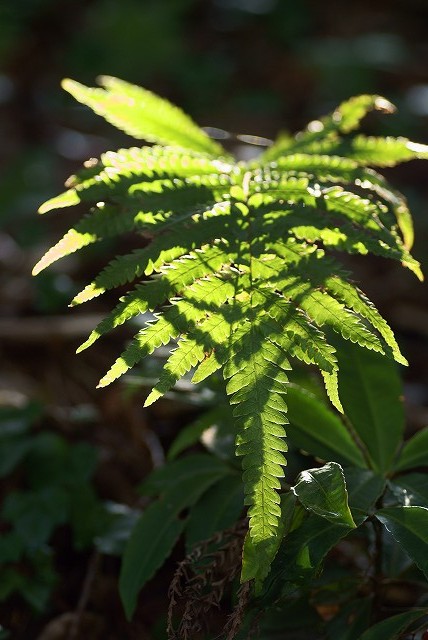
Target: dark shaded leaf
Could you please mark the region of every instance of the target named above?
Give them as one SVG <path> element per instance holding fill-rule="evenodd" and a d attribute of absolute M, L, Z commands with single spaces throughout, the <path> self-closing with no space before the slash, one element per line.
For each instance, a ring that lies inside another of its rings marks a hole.
<path fill-rule="evenodd" d="M 428 466 L 428 427 L 418 432 L 409 440 L 405 443 L 394 466 L 394 471 L 401 471 L 421 466 Z"/>
<path fill-rule="evenodd" d="M 287 428 L 288 435 L 296 446 L 305 450 L 312 455 L 325 460 L 333 460 L 343 465 L 350 464 L 361 467 L 365 467 L 366 463 L 360 450 L 355 443 L 339 417 L 317 397 L 305 389 L 296 385 L 289 385 L 287 392 L 288 415 L 291 423 Z"/>
<path fill-rule="evenodd" d="M 428 508 L 416 506 L 402 506 L 381 509 L 375 514 L 378 519 L 401 545 L 408 554 L 428 578 Z"/>
<path fill-rule="evenodd" d="M 428 614 L 428 610 L 416 609 L 393 616 L 373 626 L 369 629 L 361 636 L 360 640 L 394 640 L 400 637 L 403 632 L 414 622 Z"/>
<path fill-rule="evenodd" d="M 370 470 L 366 470 L 353 468 L 345 468 L 343 471 L 345 476 L 348 493 L 348 499 L 352 514 L 357 525 L 360 525 L 374 509 L 377 501 L 382 494 L 385 488 L 385 479 L 381 476 Z"/>
<path fill-rule="evenodd" d="M 404 427 L 404 416 L 402 400 L 402 387 L 395 363 L 377 353 L 359 347 L 349 342 L 341 341 L 338 351 L 339 371 L 339 394 L 347 415 L 356 431 L 368 450 L 374 469 L 383 473 L 390 470 L 394 457 L 402 439 Z"/>

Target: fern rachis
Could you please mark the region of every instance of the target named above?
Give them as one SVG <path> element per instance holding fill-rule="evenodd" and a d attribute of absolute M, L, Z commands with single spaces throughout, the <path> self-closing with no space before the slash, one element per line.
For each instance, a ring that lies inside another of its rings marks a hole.
<path fill-rule="evenodd" d="M 405 198 L 373 169 L 416 158 L 428 158 L 428 148 L 401 138 L 372 138 L 351 135 L 369 109 L 392 111 L 391 103 L 377 96 L 360 96 L 344 102 L 332 113 L 296 136 L 282 137 L 255 161 L 237 162 L 182 112 L 151 93 L 113 78 L 102 78 L 103 88 L 90 89 L 69 80 L 63 85 L 77 99 L 126 132 L 159 145 L 107 153 L 68 182 L 69 190 L 41 206 L 41 213 L 87 201 L 91 211 L 35 265 L 36 273 L 60 258 L 99 240 L 133 230 L 150 236 L 151 244 L 133 253 L 116 257 L 72 302 L 77 305 L 127 282 L 137 282 L 79 349 L 86 348 L 105 333 L 149 309 L 157 315 L 136 336 L 100 382 L 100 387 L 109 384 L 159 347 L 175 340 L 175 347 L 147 403 L 154 401 L 192 368 L 196 383 L 222 367 L 236 428 L 236 453 L 242 457 L 243 478 L 250 522 L 250 542 L 269 564 L 278 545 L 266 557 L 266 547 L 277 535 L 281 513 L 279 495 L 287 446 L 285 442 L 287 374 L 291 357 L 320 368 L 330 400 L 341 410 L 337 387 L 338 366 L 334 348 L 327 339 L 330 331 L 340 333 L 344 338 L 405 363 L 390 328 L 364 294 L 354 286 L 329 249 L 365 254 L 371 253 L 397 260 L 423 279 L 418 262 L 409 253 L 414 233 Z"/>

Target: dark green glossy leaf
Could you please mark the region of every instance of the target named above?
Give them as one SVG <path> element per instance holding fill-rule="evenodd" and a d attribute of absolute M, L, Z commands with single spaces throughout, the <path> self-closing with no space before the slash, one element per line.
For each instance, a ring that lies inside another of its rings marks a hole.
<path fill-rule="evenodd" d="M 143 487 L 144 492 L 151 494 L 162 494 L 161 498 L 146 509 L 141 516 L 132 532 L 124 553 L 119 584 L 120 593 L 127 617 L 131 617 L 136 605 L 139 591 L 168 557 L 185 526 L 186 522 L 182 515 L 183 510 L 192 506 L 211 485 L 229 473 L 229 468 L 224 464 L 213 457 L 202 454 L 196 454 L 173 462 L 153 472 Z"/>
<path fill-rule="evenodd" d="M 339 393 L 345 412 L 369 453 L 374 469 L 383 473 L 389 471 L 403 435 L 404 417 L 402 399 L 402 387 L 395 363 L 377 353 L 359 347 L 347 341 L 341 341 L 338 351 L 339 371 Z"/>
<path fill-rule="evenodd" d="M 139 592 L 142 587 L 154 574 L 171 552 L 185 526 L 185 520 L 179 519 L 177 511 L 163 501 L 158 501 L 146 509 L 133 530 L 124 553 L 119 583 L 119 590 L 127 618 L 131 618 L 136 606 Z"/>
<path fill-rule="evenodd" d="M 210 412 L 205 412 L 200 418 L 182 428 L 170 447 L 168 451 L 167 458 L 170 461 L 174 460 L 181 452 L 197 443 L 205 430 L 210 428 L 213 423 L 211 419 Z"/>
<path fill-rule="evenodd" d="M 421 618 L 428 613 L 428 610 L 416 609 L 393 616 L 376 624 L 369 629 L 361 636 L 360 640 L 394 640 L 400 637 L 403 632 L 414 622 Z"/>
<path fill-rule="evenodd" d="M 284 539 L 273 563 L 271 573 L 267 576 L 261 600 L 263 606 L 272 602 L 291 585 L 302 585 L 310 583 L 318 571 L 323 560 L 332 547 L 336 544 L 353 529 L 349 526 L 333 523 L 328 520 L 302 510 L 301 514 L 295 508 L 295 516 L 291 526 L 291 531 Z M 372 507 L 383 490 L 384 480 L 369 470 L 351 470 L 347 469 L 345 475 L 348 483 L 348 500 L 356 520 L 358 524 L 364 520 L 365 515 Z"/>
<path fill-rule="evenodd" d="M 407 474 L 394 479 L 395 480 L 388 484 L 395 497 L 402 506 L 421 506 L 428 507 L 428 479 L 426 474 L 418 473 L 414 473 L 412 474 Z"/>
<path fill-rule="evenodd" d="M 231 475 L 222 479 L 214 485 L 204 494 L 203 499 L 197 502 L 190 510 L 188 520 L 186 527 L 186 547 L 190 551 L 193 546 L 198 543 L 209 538 L 217 532 L 221 531 L 230 527 L 236 522 L 242 512 L 244 503 L 244 498 L 242 482 L 240 476 L 236 475 Z"/>
<path fill-rule="evenodd" d="M 107 555 L 122 555 L 127 542 L 141 514 L 141 512 L 126 505 L 112 502 L 107 502 L 103 504 L 104 514 L 103 522 L 104 526 L 102 532 L 95 537 L 94 544 L 98 551 Z"/>
<path fill-rule="evenodd" d="M 349 507 L 345 480 L 342 469 L 339 464 L 331 462 L 320 468 L 310 469 L 304 471 L 299 475 L 297 483 L 293 488 L 293 491 L 305 508 L 317 515 L 327 519 L 331 522 L 341 524 L 352 527 L 356 526 L 352 517 Z"/>
<path fill-rule="evenodd" d="M 345 476 L 348 493 L 348 499 L 353 518 L 357 525 L 360 525 L 374 509 L 377 501 L 382 494 L 385 488 L 385 478 L 370 470 L 366 470 L 354 468 L 345 468 L 343 471 Z"/>
<path fill-rule="evenodd" d="M 275 600 L 292 585 L 296 588 L 297 586 L 310 584 L 317 573 L 323 560 L 332 547 L 336 544 L 353 529 L 349 526 L 335 524 L 312 513 L 307 513 L 300 525 L 285 537 L 273 563 L 270 574 L 266 577 L 262 598 L 262 603 L 269 603 Z"/>
<path fill-rule="evenodd" d="M 416 506 L 402 506 L 398 507 L 391 507 L 382 509 L 376 512 L 376 516 L 379 520 L 399 543 L 418 566 L 425 574 L 428 578 L 428 508 Z"/>
<path fill-rule="evenodd" d="M 421 466 L 428 466 L 428 427 L 418 432 L 404 444 L 394 468 L 395 471 L 401 471 L 414 468 Z"/>
<path fill-rule="evenodd" d="M 236 461 L 235 454 L 235 444 L 236 430 L 233 422 L 233 418 L 231 409 L 225 398 L 221 397 L 218 406 L 206 412 L 193 422 L 182 429 L 172 444 L 168 452 L 168 459 L 173 460 L 185 449 L 191 446 L 199 441 L 207 451 L 211 453 L 216 457 L 226 461 Z"/>
<path fill-rule="evenodd" d="M 307 451 L 312 455 L 325 460 L 333 460 L 344 465 L 350 464 L 361 467 L 366 467 L 363 455 L 355 443 L 339 417 L 317 397 L 311 392 L 296 385 L 288 385 L 287 394 L 288 416 L 291 424 L 287 427 L 287 433 L 292 442 L 298 447 Z"/>
<path fill-rule="evenodd" d="M 183 483 L 198 483 L 199 479 L 207 476 L 220 477 L 228 474 L 231 470 L 222 462 L 211 455 L 203 454 L 191 454 L 180 459 L 169 462 L 163 466 L 154 470 L 143 483 L 140 488 L 141 493 L 148 495 L 157 495 L 163 493 L 172 489 L 176 486 Z"/>

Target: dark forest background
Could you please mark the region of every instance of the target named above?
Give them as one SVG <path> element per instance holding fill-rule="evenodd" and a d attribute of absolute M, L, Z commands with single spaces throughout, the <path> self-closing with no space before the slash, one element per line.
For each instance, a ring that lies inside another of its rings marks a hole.
<path fill-rule="evenodd" d="M 137 501 L 136 485 L 162 457 L 166 444 L 196 409 L 184 401 L 164 402 L 143 413 L 141 396 L 135 388 L 121 385 L 95 392 L 96 381 L 114 359 L 127 333 L 119 332 L 85 354 L 76 357 L 74 351 L 110 302 L 108 297 L 90 307 L 69 311 L 66 304 L 105 263 L 103 252 L 117 249 L 108 245 L 68 259 L 34 279 L 30 276 L 33 264 L 76 218 L 75 210 L 38 218 L 37 206 L 63 189 L 64 182 L 86 159 L 134 142 L 76 103 L 60 87 L 61 78 L 70 77 L 92 86 L 99 74 L 113 75 L 153 90 L 184 108 L 200 125 L 220 127 L 237 134 L 256 134 L 272 139 L 280 129 L 294 131 L 351 95 L 368 92 L 383 95 L 399 107 L 394 116 L 371 115 L 366 122 L 366 132 L 404 136 L 428 144 L 428 1 L 422 0 L 361 0 L 354 2 L 303 0 L 19 0 L 0 0 L 0 358 L 0 417 L 6 431 L 17 427 L 27 434 L 55 433 L 69 448 L 84 442 L 98 452 L 98 463 L 91 477 L 97 497 L 132 507 Z M 63 616 L 81 606 L 86 638 L 162 638 L 161 624 L 168 581 L 165 571 L 152 586 L 132 625 L 125 625 L 116 593 L 117 559 L 102 559 L 88 546 L 77 549 L 67 528 L 58 528 L 49 542 L 52 568 L 49 586 L 33 600 L 0 577 L 0 623 L 18 639 L 37 638 L 44 640 L 67 637 L 47 624 L 67 624 Z M 349 261 L 356 277 L 394 329 L 411 366 L 404 372 L 409 431 L 428 424 L 428 299 L 426 287 L 393 263 L 366 258 Z M 414 254 L 428 271 L 428 162 L 412 162 L 385 173 L 408 197 L 415 220 L 416 239 Z M 19 456 L 15 467 L 0 456 L 0 470 L 5 468 L 2 496 L 29 487 Z M 20 558 L 19 570 L 38 573 L 28 559 Z M 82 604 L 82 586 L 90 583 L 90 594 Z M 11 525 L 6 518 L 0 529 L 7 534 Z"/>

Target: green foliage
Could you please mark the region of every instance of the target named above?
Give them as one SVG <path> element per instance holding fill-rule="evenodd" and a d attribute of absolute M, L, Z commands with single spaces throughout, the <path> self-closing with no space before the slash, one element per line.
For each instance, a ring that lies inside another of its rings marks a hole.
<path fill-rule="evenodd" d="M 338 353 L 350 363 L 359 362 L 359 367 L 339 369 L 339 389 L 343 398 L 346 421 L 337 423 L 343 431 L 352 435 L 362 455 L 366 469 L 361 468 L 358 459 L 343 468 L 347 497 L 353 520 L 363 533 L 369 525 L 375 530 L 378 548 L 386 554 L 386 541 L 391 533 L 392 554 L 405 553 L 427 577 L 428 539 L 428 494 L 426 488 L 426 473 L 410 473 L 395 476 L 394 468 L 403 469 L 406 464 L 412 467 L 407 451 L 414 438 L 420 438 L 419 433 L 403 445 L 404 420 L 402 408 L 402 389 L 393 364 L 379 355 L 356 346 L 336 343 Z M 265 607 L 287 597 L 297 588 L 308 589 L 316 578 L 332 547 L 353 531 L 350 527 L 325 517 L 323 522 L 316 511 L 302 501 L 308 511 L 303 518 L 297 510 L 292 518 L 289 533 L 285 535 L 259 597 L 258 607 Z M 310 412 L 297 411 L 297 424 L 288 433 L 292 443 L 294 432 L 299 443 L 301 429 L 304 435 L 305 450 L 319 456 L 319 438 L 314 426 L 317 422 L 313 409 L 318 407 L 323 426 L 326 413 L 334 417 L 333 411 L 310 394 Z M 426 610 L 421 610 L 418 615 L 412 610 L 402 617 L 394 616 L 367 631 L 367 638 L 396 637 L 416 619 L 423 616 Z M 344 637 L 360 638 L 352 634 L 353 624 L 340 618 L 358 595 L 352 589 L 337 616 L 337 623 L 330 625 L 333 640 L 338 628 Z M 379 456 L 372 456 L 374 438 L 378 450 L 393 452 L 383 470 L 379 470 Z M 334 460 L 341 460 L 341 452 L 328 447 L 325 453 Z M 415 461 L 413 468 L 417 467 L 424 454 L 426 465 L 427 449 Z M 396 416 L 393 434 L 388 416 Z M 375 428 L 372 416 L 378 416 L 379 423 Z M 318 496 L 318 502 L 326 495 L 323 489 Z M 380 420 L 382 406 L 385 409 L 385 419 Z M 335 492 L 340 491 L 340 482 L 335 485 Z M 379 529 L 375 523 L 376 519 L 384 528 Z M 366 629 L 369 623 L 368 617 L 362 630 Z M 369 393 L 369 389 L 377 389 L 378 393 Z M 361 583 L 357 582 L 355 588 L 361 588 Z M 359 410 L 355 411 L 357 397 Z M 323 472 L 329 465 L 317 470 Z M 367 427 L 367 422 L 372 425 L 371 431 Z M 294 418 L 290 412 L 291 426 Z M 302 399 L 309 393 L 304 391 Z M 406 462 L 401 464 L 402 455 Z"/>
<path fill-rule="evenodd" d="M 338 523 L 352 528 L 356 526 L 349 509 L 347 495 L 345 480 L 342 469 L 339 464 L 332 462 L 320 468 L 306 470 L 301 473 L 296 484 L 293 489 L 294 492 L 305 509 L 334 523 Z"/>
<path fill-rule="evenodd" d="M 413 623 L 426 616 L 426 610 L 422 609 L 417 609 L 412 611 L 408 611 L 398 615 L 394 616 L 375 625 L 368 630 L 361 636 L 361 640 L 382 640 L 386 638 L 389 640 L 394 640 L 401 637 L 403 632 Z"/>
<path fill-rule="evenodd" d="M 17 593 L 38 611 L 44 610 L 57 579 L 54 567 L 53 551 L 50 545 L 52 536 L 59 526 L 66 525 L 71 529 L 74 548 L 80 551 L 94 545 L 102 552 L 117 555 L 122 552 L 124 542 L 135 522 L 135 514 L 114 508 L 111 503 L 103 504 L 97 496 L 91 482 L 97 461 L 97 451 L 86 443 L 69 444 L 62 436 L 46 430 L 33 434 L 32 424 L 43 416 L 38 405 L 30 404 L 22 408 L 3 408 L 0 412 L 0 477 L 7 478 L 12 472 L 20 472 L 23 482 L 22 488 L 8 493 L 1 507 L 2 533 L 0 537 L 0 563 L 1 567 L 0 600 L 4 600 Z M 127 523 L 126 531 L 118 536 L 118 525 Z"/>
<path fill-rule="evenodd" d="M 146 407 L 171 390 L 182 377 L 192 374 L 192 382 L 201 382 L 220 370 L 225 380 L 237 455 L 241 457 L 249 530 L 244 543 L 241 581 L 255 580 L 259 601 L 270 602 L 279 594 L 308 584 L 318 573 L 329 549 L 367 519 L 386 526 L 409 554 L 422 566 L 415 542 L 424 544 L 425 504 L 378 508 L 389 475 L 422 461 L 413 444 L 405 444 L 400 462 L 403 426 L 399 379 L 390 362 L 407 364 L 388 325 L 338 261 L 337 252 L 377 255 L 397 260 L 422 280 L 420 266 L 409 252 L 414 235 L 406 200 L 372 167 L 387 167 L 416 158 L 428 158 L 428 147 L 400 138 L 378 138 L 352 134 L 369 110 L 392 111 L 392 104 L 378 96 L 358 96 L 343 103 L 333 112 L 294 136 L 282 137 L 255 160 L 238 162 L 177 108 L 149 92 L 115 79 L 102 77 L 103 88 L 91 89 L 67 79 L 63 85 L 73 96 L 125 132 L 158 145 L 105 154 L 68 181 L 69 190 L 41 206 L 40 213 L 85 202 L 91 209 L 35 266 L 35 274 L 62 257 L 103 239 L 136 230 L 144 239 L 143 247 L 113 259 L 100 274 L 71 301 L 74 306 L 127 283 L 137 282 L 78 350 L 86 349 L 107 332 L 140 316 L 145 324 L 98 384 L 106 387 L 161 346 L 172 344 L 173 350 L 146 401 Z M 126 547 L 120 590 L 128 616 L 134 610 L 139 589 L 157 570 L 187 526 L 192 542 L 226 523 L 236 509 L 218 509 L 222 494 L 217 483 L 228 483 L 229 463 L 191 457 L 173 461 L 153 475 L 144 490 L 159 497 L 140 518 Z M 283 493 L 287 446 L 285 439 L 288 420 L 290 441 L 329 462 L 323 467 L 304 472 L 291 492 Z M 289 376 L 298 361 L 320 369 L 327 395 L 337 410 L 348 414 L 346 424 L 316 396 L 289 382 Z M 204 431 L 203 421 L 186 432 L 171 450 L 171 459 Z M 201 531 L 202 495 L 217 513 Z"/>
<path fill-rule="evenodd" d="M 141 588 L 154 574 L 168 556 L 187 524 L 190 524 L 190 534 L 195 540 L 194 526 L 202 526 L 202 540 L 217 530 L 216 524 L 207 527 L 199 521 L 196 513 L 190 509 L 189 518 L 183 517 L 183 512 L 197 504 L 199 499 L 214 485 L 225 480 L 232 470 L 215 458 L 201 454 L 195 454 L 170 463 L 166 466 L 154 471 L 141 489 L 143 494 L 160 496 L 158 500 L 150 505 L 144 512 L 136 524 L 126 548 L 123 560 L 120 584 L 120 590 L 126 613 L 130 618 L 135 608 L 138 594 Z M 223 507 L 223 492 L 211 506 L 210 516 L 219 518 L 219 525 L 224 524 L 223 518 L 216 512 Z M 239 514 L 232 510 L 231 519 L 226 518 L 226 525 L 232 525 Z"/>

